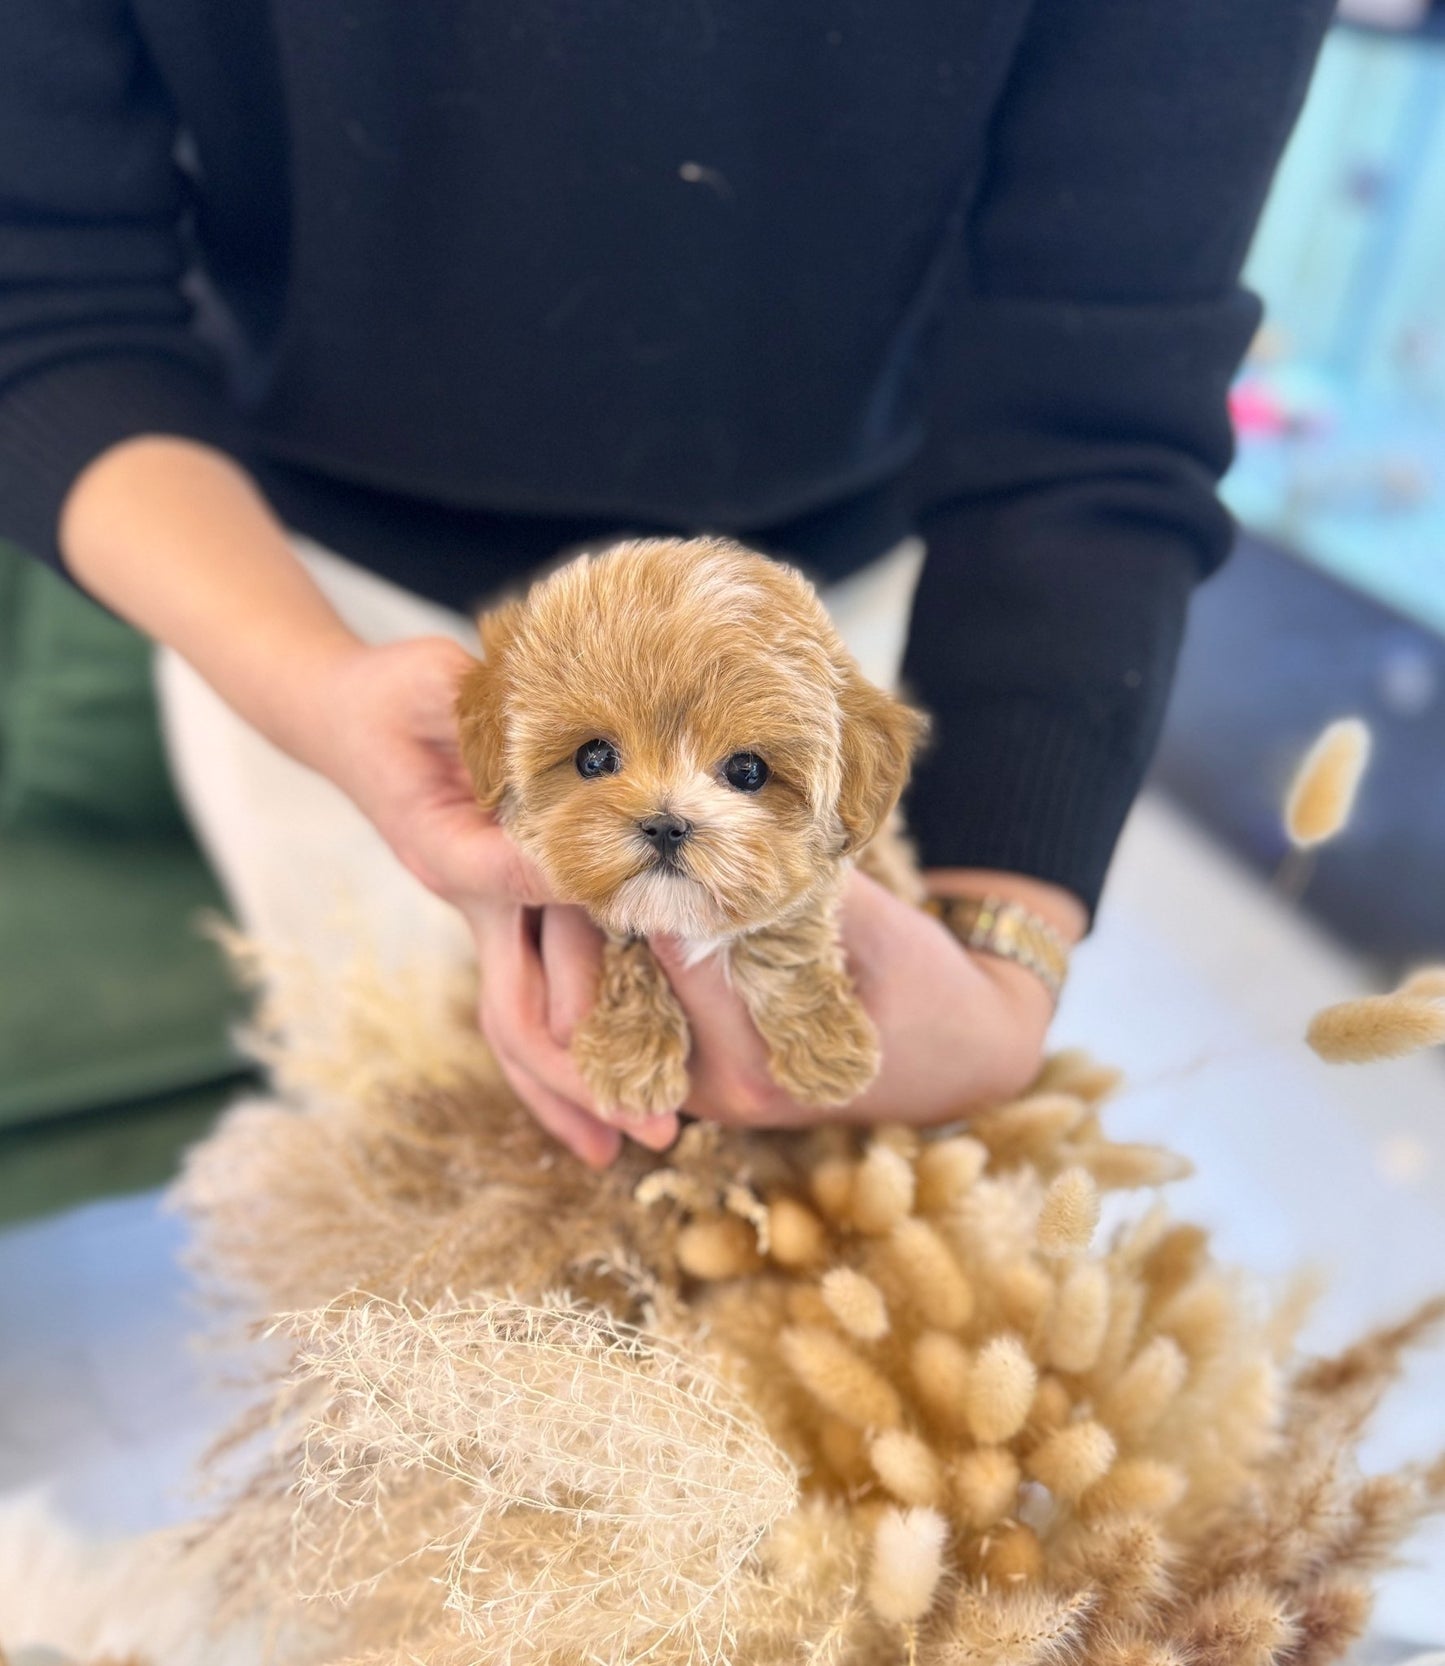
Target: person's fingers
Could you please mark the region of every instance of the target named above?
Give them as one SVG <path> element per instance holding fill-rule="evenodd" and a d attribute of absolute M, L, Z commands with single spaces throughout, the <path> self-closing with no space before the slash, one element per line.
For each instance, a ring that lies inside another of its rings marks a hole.
<path fill-rule="evenodd" d="M 493 1046 L 524 1067 L 550 1091 L 595 1117 L 598 1113 L 589 1091 L 570 1054 L 554 1042 L 547 1028 L 546 986 L 542 963 L 534 935 L 535 916 L 519 908 L 501 907 L 482 911 L 478 943 L 482 982 L 481 1009 L 484 1029 Z"/>
<path fill-rule="evenodd" d="M 615 1127 L 637 1143 L 654 1152 L 668 1150 L 676 1140 L 680 1130 L 680 1121 L 675 1113 L 634 1118 L 615 1114 L 608 1119 L 609 1125 Z"/>
<path fill-rule="evenodd" d="M 653 1151 L 666 1149 L 677 1138 L 678 1124 L 675 1116 L 636 1118 L 600 1112 L 569 1051 L 555 1042 L 547 1026 L 547 989 L 544 967 L 532 923 L 537 917 L 517 908 L 483 909 L 474 921 L 483 980 L 480 1014 L 483 1031 L 493 1048 L 563 1102 L 595 1120 L 613 1126 Z"/>
<path fill-rule="evenodd" d="M 547 1031 L 558 1048 L 569 1049 L 574 1034 L 595 1003 L 604 945 L 603 935 L 580 908 L 555 905 L 541 911 L 540 950 L 546 991 Z M 653 1152 L 668 1149 L 677 1137 L 679 1125 L 675 1115 L 632 1118 L 612 1113 L 605 1120 Z"/>
<path fill-rule="evenodd" d="M 595 1004 L 604 948 L 604 937 L 581 908 L 556 905 L 543 909 L 540 948 L 546 983 L 548 1031 L 554 1041 L 561 1047 L 569 1046 L 577 1029 Z"/>
<path fill-rule="evenodd" d="M 620 1154 L 622 1137 L 619 1131 L 606 1125 L 553 1093 L 517 1063 L 498 1054 L 498 1063 L 506 1079 L 527 1108 L 542 1126 L 588 1166 L 599 1169 L 609 1166 Z"/>

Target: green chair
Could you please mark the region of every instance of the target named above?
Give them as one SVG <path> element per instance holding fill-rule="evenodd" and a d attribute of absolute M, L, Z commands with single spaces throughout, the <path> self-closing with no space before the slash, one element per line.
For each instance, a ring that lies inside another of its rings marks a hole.
<path fill-rule="evenodd" d="M 139 636 L 16 549 L 0 544 L 0 1224 L 97 1196 L 159 1183 L 173 1173 L 181 1148 L 200 1135 L 245 1077 L 245 1067 L 229 1036 L 240 1005 L 217 947 L 202 934 L 201 921 L 224 907 L 214 880 L 186 829 L 167 776 L 150 675 L 150 648 Z"/>

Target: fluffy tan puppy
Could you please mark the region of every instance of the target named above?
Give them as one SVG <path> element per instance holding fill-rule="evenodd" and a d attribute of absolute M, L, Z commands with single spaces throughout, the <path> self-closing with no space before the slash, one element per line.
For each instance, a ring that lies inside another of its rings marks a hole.
<path fill-rule="evenodd" d="M 878 1038 L 848 979 L 838 931 L 837 904 L 843 874 L 882 830 L 900 796 L 925 720 L 863 677 L 809 584 L 798 573 L 725 539 L 632 541 L 576 558 L 481 620 L 484 659 L 464 682 L 457 701 L 462 752 L 482 805 L 496 812 L 562 900 L 582 905 L 607 935 L 597 1005 L 574 1039 L 573 1053 L 601 1108 L 638 1114 L 675 1111 L 687 1097 L 687 1022 L 645 939 L 661 932 L 683 937 L 694 955 L 719 952 L 768 1049 L 775 1082 L 804 1104 L 846 1104 L 865 1088 L 878 1070 Z"/>

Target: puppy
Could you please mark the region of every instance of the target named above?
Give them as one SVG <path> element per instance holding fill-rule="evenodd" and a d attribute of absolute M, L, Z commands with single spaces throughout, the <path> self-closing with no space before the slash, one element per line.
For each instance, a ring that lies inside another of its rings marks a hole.
<path fill-rule="evenodd" d="M 570 562 L 480 621 L 484 659 L 465 680 L 457 700 L 461 750 L 481 804 L 496 813 L 562 900 L 582 905 L 607 935 L 597 1005 L 572 1042 L 580 1070 L 603 1110 L 655 1115 L 680 1108 L 686 1097 L 689 1038 L 685 1018 L 646 940 L 653 933 L 677 934 L 696 958 L 717 951 L 767 1046 L 776 1083 L 804 1105 L 831 1106 L 852 1101 L 872 1080 L 880 1063 L 876 1033 L 849 980 L 838 932 L 837 903 L 845 871 L 881 833 L 904 786 L 925 719 L 863 678 L 810 585 L 797 572 L 723 539 L 630 541 Z"/>

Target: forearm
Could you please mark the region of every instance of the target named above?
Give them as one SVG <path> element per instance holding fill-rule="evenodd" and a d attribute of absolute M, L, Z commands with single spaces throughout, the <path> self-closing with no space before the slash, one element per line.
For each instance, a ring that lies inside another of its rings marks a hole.
<path fill-rule="evenodd" d="M 313 764 L 319 738 L 314 690 L 327 670 L 359 646 L 296 557 L 284 530 L 244 470 L 220 453 L 187 440 L 144 436 L 115 446 L 93 461 L 71 488 L 62 511 L 58 541 L 68 569 L 89 592 L 150 637 L 178 651 L 240 715 L 292 756 Z"/>

